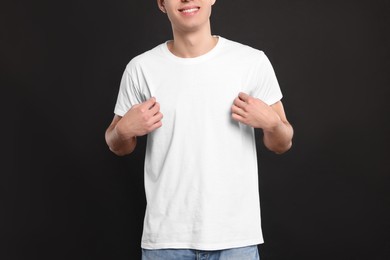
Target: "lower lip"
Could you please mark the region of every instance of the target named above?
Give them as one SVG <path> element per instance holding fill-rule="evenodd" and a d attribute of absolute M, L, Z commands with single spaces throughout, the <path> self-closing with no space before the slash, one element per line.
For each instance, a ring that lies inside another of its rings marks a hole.
<path fill-rule="evenodd" d="M 196 10 L 189 12 L 179 12 L 184 16 L 192 16 L 196 14 L 197 12 L 198 14 L 199 9 L 196 9 Z"/>

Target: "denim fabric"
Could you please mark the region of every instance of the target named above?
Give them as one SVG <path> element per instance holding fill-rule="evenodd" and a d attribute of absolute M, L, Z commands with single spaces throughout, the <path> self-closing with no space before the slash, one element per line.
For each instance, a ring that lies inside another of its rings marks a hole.
<path fill-rule="evenodd" d="M 257 245 L 250 246 L 237 248 L 219 250 L 207 251 L 203 250 L 185 249 L 155 249 L 157 250 L 142 249 L 142 260 L 260 260 Z"/>

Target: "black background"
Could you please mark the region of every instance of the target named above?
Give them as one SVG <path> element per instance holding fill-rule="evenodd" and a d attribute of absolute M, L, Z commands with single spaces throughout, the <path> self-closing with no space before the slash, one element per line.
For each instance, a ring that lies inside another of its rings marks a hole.
<path fill-rule="evenodd" d="M 143 162 L 145 138 L 141 138 L 135 153 L 125 157 L 117 157 L 108 150 L 104 140 L 104 132 L 111 119 L 122 72 L 131 58 L 171 38 L 171 27 L 165 15 L 159 12 L 155 1 L 90 1 L 15 1 L 4 3 L 0 9 L 1 51 L 2 122 L 3 164 L 0 181 L 1 259 L 140 259 L 140 242 L 145 204 L 143 181 Z M 259 141 L 260 189 L 265 244 L 260 246 L 262 260 L 361 260 L 390 260 L 390 211 L 389 104 L 390 4 L 389 0 L 344 1 L 292 0 L 218 0 L 214 7 L 212 18 L 212 33 L 262 49 L 272 62 L 284 95 L 283 101 L 287 115 L 295 130 L 294 147 L 285 155 L 273 155 Z"/>

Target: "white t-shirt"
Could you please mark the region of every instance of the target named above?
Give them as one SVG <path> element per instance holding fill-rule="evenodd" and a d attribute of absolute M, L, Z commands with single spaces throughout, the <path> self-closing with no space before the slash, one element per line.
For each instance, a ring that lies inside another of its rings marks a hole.
<path fill-rule="evenodd" d="M 161 127 L 148 135 L 144 170 L 145 186 L 147 205 L 145 215 L 141 247 L 147 249 L 176 248 L 189 248 L 203 250 L 216 250 L 264 243 L 261 228 L 256 147 L 253 128 L 237 122 L 231 118 L 231 105 L 241 91 L 260 99 L 270 105 L 280 100 L 282 96 L 274 71 L 264 52 L 219 36 L 218 44 L 206 54 L 193 58 L 180 58 L 170 53 L 166 42 L 132 59 L 126 67 L 121 82 L 114 113 L 122 117 L 134 104 L 144 102 L 154 95 L 161 106 L 161 111 L 164 116 Z"/>

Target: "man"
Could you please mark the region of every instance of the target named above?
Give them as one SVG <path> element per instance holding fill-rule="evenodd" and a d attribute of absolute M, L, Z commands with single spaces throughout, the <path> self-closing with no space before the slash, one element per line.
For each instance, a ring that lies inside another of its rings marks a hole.
<path fill-rule="evenodd" d="M 256 148 L 253 128 L 262 129 L 266 148 L 279 154 L 288 150 L 292 144 L 293 129 L 287 120 L 281 100 L 282 96 L 275 74 L 269 61 L 262 51 L 211 34 L 210 17 L 215 0 L 157 0 L 159 9 L 167 14 L 172 26 L 173 40 L 166 42 L 132 59 L 126 67 L 121 82 L 113 120 L 106 132 L 106 141 L 111 151 L 118 155 L 130 154 L 136 147 L 137 136 L 148 135 L 145 162 L 145 187 L 147 203 L 141 246 L 143 259 L 235 259 L 240 260 L 259 259 L 257 245 L 264 242 L 261 229 Z"/>

